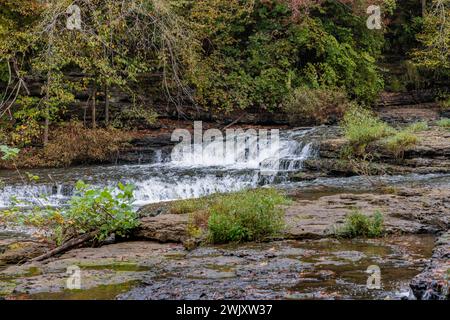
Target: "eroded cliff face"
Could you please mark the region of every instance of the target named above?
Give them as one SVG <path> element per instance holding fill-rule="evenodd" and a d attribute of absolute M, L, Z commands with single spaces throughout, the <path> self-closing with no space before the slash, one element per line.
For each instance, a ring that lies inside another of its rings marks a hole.
<path fill-rule="evenodd" d="M 368 163 L 363 167 L 352 161 L 347 160 L 342 153 L 347 141 L 337 129 L 337 137 L 320 141 L 319 156 L 317 159 L 310 159 L 305 162 L 305 168 L 311 170 L 309 179 L 321 176 L 348 176 L 364 174 L 376 175 L 389 174 L 402 174 L 415 173 L 419 174 L 436 173 L 446 173 L 450 172 L 450 131 L 442 128 L 432 127 L 428 130 L 414 134 L 418 137 L 418 142 L 416 145 L 406 148 L 400 157 L 387 149 L 381 141 L 370 145 L 369 150 L 374 155 Z M 299 173 L 298 180 L 303 177 L 305 173 Z"/>

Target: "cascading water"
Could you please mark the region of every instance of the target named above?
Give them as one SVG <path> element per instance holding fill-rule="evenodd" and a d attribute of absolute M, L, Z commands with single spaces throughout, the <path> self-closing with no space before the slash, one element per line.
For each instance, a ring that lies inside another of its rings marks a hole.
<path fill-rule="evenodd" d="M 131 165 L 101 166 L 52 170 L 43 170 L 32 172 L 43 178 L 42 182 L 34 184 L 25 184 L 6 178 L 6 185 L 0 191 L 0 207 L 9 207 L 18 201 L 23 204 L 34 203 L 56 206 L 63 205 L 73 193 L 73 186 L 77 180 L 82 180 L 95 186 L 115 186 L 119 181 L 123 183 L 131 183 L 136 186 L 135 197 L 137 206 L 163 201 L 198 197 L 218 192 L 230 192 L 285 181 L 289 172 L 295 170 L 301 170 L 303 162 L 314 155 L 314 143 L 308 140 L 307 135 L 312 130 L 299 130 L 280 133 L 279 143 L 268 143 L 258 144 L 258 148 L 242 148 L 233 153 L 226 149 L 222 149 L 223 141 L 211 141 L 200 146 L 196 145 L 181 155 L 173 151 L 171 159 L 165 159 L 157 149 L 154 162 L 146 165 Z M 237 135 L 226 135 L 225 144 L 247 138 Z M 247 145 L 254 145 L 252 141 L 247 139 Z M 198 154 L 199 146 L 202 151 Z"/>

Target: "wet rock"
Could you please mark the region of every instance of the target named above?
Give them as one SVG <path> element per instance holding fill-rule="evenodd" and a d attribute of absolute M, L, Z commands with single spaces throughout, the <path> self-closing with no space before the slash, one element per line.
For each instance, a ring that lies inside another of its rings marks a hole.
<path fill-rule="evenodd" d="M 86 299 L 115 298 L 118 294 L 121 299 L 282 299 L 297 295 L 312 296 L 325 299 L 336 296 L 348 299 L 368 297 L 381 298 L 387 296 L 399 299 L 398 292 L 407 289 L 410 280 L 424 265 L 424 259 L 431 256 L 432 237 L 424 235 L 366 240 L 338 240 L 334 239 L 302 241 L 281 241 L 269 243 L 254 243 L 201 247 L 188 252 L 179 244 L 148 242 L 139 241 L 113 244 L 98 248 L 80 248 L 43 262 L 10 267 L 0 272 L 0 297 L 3 291 L 7 298 L 29 299 L 35 298 L 67 299 L 77 297 Z M 375 263 L 383 270 L 384 290 L 371 292 L 365 286 L 367 276 L 366 267 Z M 81 273 L 81 291 L 72 292 L 66 289 L 67 267 L 79 266 Z"/>
<path fill-rule="evenodd" d="M 15 264 L 19 263 L 24 262 L 31 259 L 43 254 L 49 250 L 49 246 L 45 244 L 38 242 L 26 241 L 20 242 L 16 242 L 13 240 L 9 244 L 0 249 L 0 264 Z"/>
<path fill-rule="evenodd" d="M 141 219 L 141 223 L 137 230 L 133 234 L 133 236 L 140 239 L 151 240 L 161 242 L 175 242 L 182 243 L 188 239 L 187 227 L 188 225 L 188 216 L 185 214 L 161 214 L 154 217 L 145 217 Z"/>
<path fill-rule="evenodd" d="M 386 231 L 390 233 L 436 233 L 450 228 L 450 204 L 447 200 L 450 196 L 450 190 L 435 188 L 400 188 L 391 191 L 394 193 L 382 194 L 367 193 L 361 194 L 350 194 L 320 195 L 309 200 L 298 200 L 285 208 L 286 214 L 286 229 L 284 237 L 290 239 L 318 239 L 333 236 L 336 228 L 344 222 L 347 215 L 356 208 L 368 216 L 379 210 L 384 216 Z M 188 249 L 194 249 L 202 239 L 192 239 L 188 233 L 188 216 L 184 214 L 170 214 L 170 205 L 165 203 L 158 205 L 150 205 L 141 210 L 141 225 L 134 233 L 134 238 L 163 242 L 170 242 L 185 243 Z"/>
<path fill-rule="evenodd" d="M 346 215 L 356 208 L 366 215 L 370 215 L 379 210 L 384 216 L 386 232 L 391 233 L 435 233 L 443 230 L 447 230 L 450 226 L 450 204 L 447 200 L 450 196 L 450 190 L 446 189 L 399 189 L 397 194 L 341 194 L 326 196 L 311 200 L 299 200 L 290 206 L 286 208 L 286 237 L 294 239 L 316 239 L 333 235 L 335 227 L 339 227 L 345 220 Z"/>
<path fill-rule="evenodd" d="M 410 123 L 420 121 L 433 121 L 439 119 L 440 115 L 440 109 L 437 103 L 433 102 L 419 105 L 410 104 L 402 105 L 398 107 L 392 107 L 378 108 L 377 113 L 382 120 L 391 123 L 395 124 L 402 123 Z"/>
<path fill-rule="evenodd" d="M 450 300 L 450 229 L 440 237 L 436 242 L 436 247 L 434 248 L 432 258 L 423 272 L 413 278 L 410 284 L 410 286 L 415 297 L 420 300 Z"/>
<path fill-rule="evenodd" d="M 387 107 L 390 109 L 396 109 L 395 106 L 397 106 L 401 109 L 408 105 L 415 106 L 417 110 L 422 108 L 429 109 L 427 103 L 433 103 L 436 98 L 436 91 L 431 89 L 419 89 L 417 90 L 411 90 L 403 92 L 382 92 L 377 102 L 378 110 L 383 111 L 383 108 Z"/>
<path fill-rule="evenodd" d="M 415 134 L 419 137 L 419 143 L 407 149 L 401 159 L 397 157 L 380 143 L 369 146 L 377 157 L 369 164 L 367 169 L 371 175 L 392 174 L 400 174 L 415 173 L 419 174 L 434 173 L 450 173 L 450 132 L 436 128 L 433 129 Z M 319 159 L 312 159 L 305 161 L 304 167 L 309 170 L 330 176 L 345 176 L 360 175 L 359 170 L 351 162 L 342 159 L 342 150 L 346 143 L 345 138 L 333 138 L 320 141 Z"/>

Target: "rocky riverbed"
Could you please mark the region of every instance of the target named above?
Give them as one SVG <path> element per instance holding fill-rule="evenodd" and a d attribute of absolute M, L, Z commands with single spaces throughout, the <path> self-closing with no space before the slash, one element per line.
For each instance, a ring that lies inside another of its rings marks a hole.
<path fill-rule="evenodd" d="M 9 235 L 0 240 L 0 260 L 4 266 L 0 274 L 0 294 L 7 299 L 200 299 L 360 299 L 364 298 L 387 299 L 415 298 L 420 299 L 443 299 L 449 296 L 445 276 L 449 269 L 448 232 L 450 221 L 449 188 L 403 188 L 391 193 L 353 193 L 323 194 L 312 198 L 300 191 L 291 195 L 294 201 L 286 209 L 286 231 L 277 241 L 239 245 L 203 246 L 188 250 L 184 247 L 191 239 L 187 232 L 187 215 L 167 213 L 169 204 L 147 206 L 142 211 L 142 226 L 134 232 L 134 241 L 115 243 L 98 248 L 80 248 L 41 263 L 25 263 L 26 259 L 45 252 L 46 248 L 26 237 L 14 242 Z M 377 209 L 384 214 L 387 234 L 384 238 L 367 240 L 362 239 L 346 240 L 334 238 L 333 229 L 343 223 L 345 215 L 355 208 L 368 215 Z M 70 265 L 79 267 L 82 275 L 82 290 L 70 290 L 66 289 L 67 269 Z M 367 288 L 367 268 L 373 264 L 381 268 L 382 288 L 372 290 Z"/>
<path fill-rule="evenodd" d="M 166 160 L 173 146 L 167 133 L 136 140 L 133 149 L 120 155 L 118 162 L 141 163 L 160 161 L 155 165 L 111 167 L 74 168 L 63 172 L 43 171 L 45 177 L 75 180 L 85 176 L 107 181 L 132 174 L 129 178 L 139 184 L 142 203 L 149 203 L 149 193 L 157 202 L 140 208 L 141 223 L 129 239 L 112 239 L 100 248 L 79 248 L 42 262 L 28 262 L 33 258 L 47 252 L 50 248 L 33 235 L 32 230 L 0 227 L 0 298 L 9 299 L 449 299 L 450 239 L 450 132 L 436 127 L 419 133 L 419 143 L 405 150 L 401 158 L 395 157 L 380 146 L 372 146 L 377 156 L 366 169 L 372 176 L 360 175 L 361 171 L 348 161 L 342 160 L 341 151 L 346 142 L 337 126 L 324 126 L 313 128 L 301 128 L 289 135 L 286 146 L 294 151 L 285 158 L 299 165 L 268 182 L 259 179 L 259 175 L 248 168 L 239 172 L 232 167 L 218 172 L 216 168 L 183 168 L 173 174 L 177 167 Z M 171 213 L 171 202 L 160 201 L 241 189 L 245 187 L 257 187 L 265 184 L 273 184 L 286 191 L 292 202 L 284 207 L 286 227 L 283 233 L 269 242 L 214 246 L 203 243 L 188 232 L 189 215 Z M 379 211 L 384 217 L 385 235 L 377 239 L 339 239 L 334 232 L 344 223 L 346 215 L 355 210 L 369 216 Z M 401 109 L 382 113 L 386 119 L 395 123 L 410 123 L 409 113 Z M 81 290 L 67 289 L 68 269 L 79 268 L 81 276 Z M 380 268 L 381 284 L 379 288 L 369 288 L 367 268 L 374 265 Z M 69 196 L 69 187 L 62 185 L 56 187 L 55 199 L 59 200 Z M 424 109 L 424 114 L 432 121 L 439 117 L 435 110 Z M 53 190 L 56 186 L 45 186 L 36 190 Z M 11 193 L 23 190 L 19 187 L 11 187 Z"/>
<path fill-rule="evenodd" d="M 153 242 L 128 242 L 109 245 L 94 249 L 90 248 L 77 249 L 43 263 L 36 263 L 10 267 L 0 274 L 0 292 L 8 299 L 77 299 L 81 298 L 100 299 L 297 299 L 356 299 L 360 298 L 399 299 L 410 296 L 409 280 L 424 268 L 433 248 L 434 236 L 416 235 L 373 240 L 339 240 L 333 239 L 298 241 L 279 241 L 268 243 L 203 247 L 188 252 L 179 244 L 161 244 Z M 67 268 L 74 265 L 80 267 L 82 290 L 66 290 Z M 377 265 L 381 268 L 382 285 L 379 289 L 367 289 L 367 267 Z"/>

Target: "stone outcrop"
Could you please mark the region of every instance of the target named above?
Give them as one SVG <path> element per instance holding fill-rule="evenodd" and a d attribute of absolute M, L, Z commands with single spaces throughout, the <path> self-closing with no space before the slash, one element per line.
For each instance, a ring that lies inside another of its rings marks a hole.
<path fill-rule="evenodd" d="M 386 231 L 390 233 L 403 234 L 436 233 L 450 228 L 450 190 L 446 189 L 431 188 L 405 189 L 392 190 L 393 194 L 378 194 L 374 193 L 352 194 L 339 194 L 323 196 L 312 200 L 298 200 L 286 207 L 286 230 L 283 237 L 293 239 L 315 239 L 328 237 L 333 234 L 335 227 L 343 223 L 346 215 L 356 209 L 367 215 L 371 215 L 376 211 L 380 211 L 384 216 Z M 141 218 L 141 226 L 133 233 L 136 238 L 161 242 L 177 242 L 182 243 L 189 239 L 188 230 L 188 214 L 172 214 L 167 209 L 167 204 L 163 204 L 159 210 L 157 205 L 151 205 L 141 210 L 142 214 L 151 215 Z"/>
<path fill-rule="evenodd" d="M 416 298 L 422 300 L 441 300 L 450 299 L 450 230 L 442 235 L 437 241 L 433 253 L 432 258 L 423 272 L 413 278 L 410 284 L 413 293 Z"/>
<path fill-rule="evenodd" d="M 415 173 L 419 174 L 436 173 L 450 173 L 450 131 L 441 129 L 434 128 L 434 129 L 418 133 L 417 134 L 419 141 L 417 145 L 407 148 L 404 152 L 403 157 L 399 158 L 390 152 L 380 143 L 371 146 L 372 150 L 377 156 L 365 169 L 372 175 L 389 174 L 402 174 Z M 313 172 L 312 177 L 317 176 L 346 176 L 359 175 L 361 168 L 356 167 L 350 161 L 342 159 L 342 150 L 346 143 L 346 138 L 338 137 L 321 141 L 319 153 L 320 157 L 316 159 L 312 159 L 305 161 L 304 168 Z"/>
<path fill-rule="evenodd" d="M 391 233 L 435 233 L 450 228 L 450 205 L 448 201 L 450 191 L 446 189 L 400 189 L 394 194 L 339 194 L 321 197 L 314 200 L 299 200 L 286 209 L 286 222 L 287 226 L 286 237 L 296 239 L 319 238 L 328 236 L 334 232 L 334 228 L 343 223 L 347 214 L 356 209 L 367 215 L 372 215 L 376 210 L 384 215 L 386 232 Z"/>
<path fill-rule="evenodd" d="M 141 219 L 141 223 L 138 229 L 133 234 L 134 238 L 163 242 L 173 242 L 182 243 L 188 239 L 187 229 L 188 223 L 188 216 L 185 214 L 162 214 L 155 217 L 145 217 Z"/>
<path fill-rule="evenodd" d="M 30 241 L 23 241 L 19 242 L 15 241 L 11 241 L 7 244 L 2 245 L 2 241 L 0 241 L 0 265 L 22 263 L 41 255 L 45 253 L 49 250 L 49 246 L 43 243 Z"/>
<path fill-rule="evenodd" d="M 187 252 L 180 244 L 162 244 L 144 241 L 118 243 L 96 248 L 80 248 L 43 262 L 9 267 L 0 271 L 0 295 L 8 299 L 177 299 L 372 299 L 399 299 L 403 296 L 398 293 L 407 291 L 412 271 L 423 268 L 426 259 L 430 257 L 434 238 L 426 235 L 415 235 L 366 240 L 362 239 L 348 240 L 329 239 L 308 241 L 281 241 L 222 246 L 203 246 Z M 395 286 L 388 286 L 380 290 L 369 290 L 360 284 L 367 278 L 366 266 L 374 263 L 379 264 L 385 274 L 396 276 Z M 81 268 L 81 290 L 67 290 L 67 269 L 74 266 Z"/>

